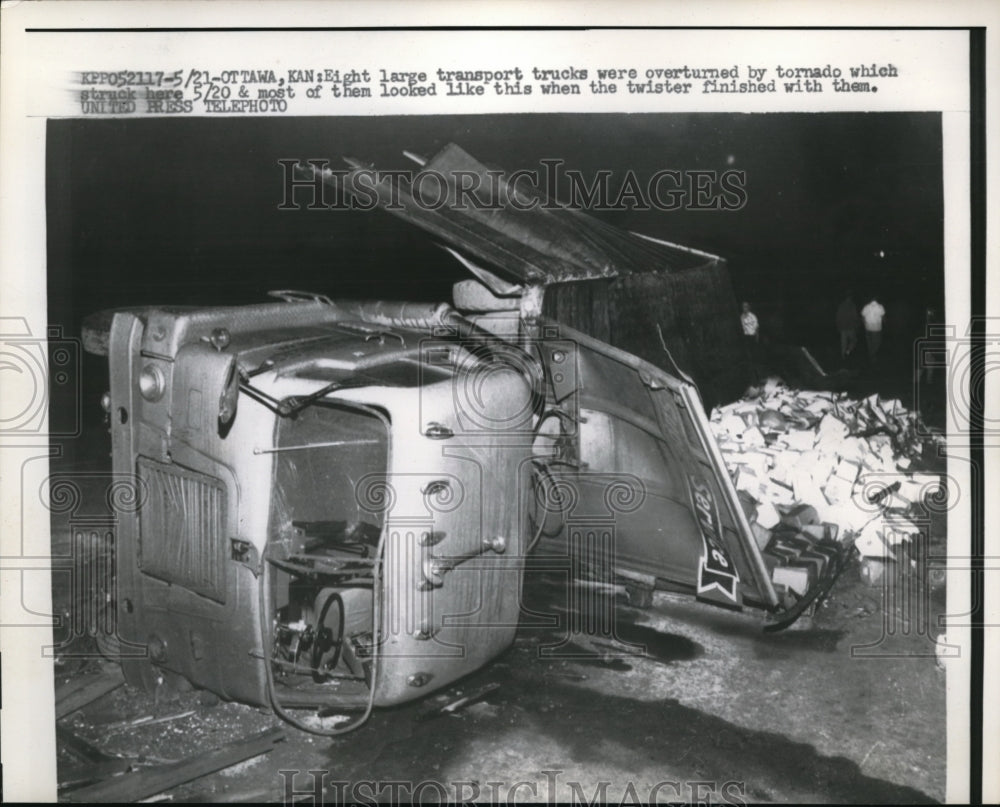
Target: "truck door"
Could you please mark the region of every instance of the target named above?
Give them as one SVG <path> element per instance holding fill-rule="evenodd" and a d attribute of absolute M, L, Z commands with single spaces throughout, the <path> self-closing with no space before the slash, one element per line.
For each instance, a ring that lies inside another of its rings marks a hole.
<path fill-rule="evenodd" d="M 646 362 L 556 322 L 545 322 L 542 330 L 557 337 L 539 341 L 552 405 L 543 421 L 535 451 L 544 462 L 551 485 L 561 491 L 556 497 L 563 528 L 547 545 L 576 557 L 585 556 L 598 576 L 690 593 L 702 600 L 738 609 L 745 603 L 770 608 L 779 603 L 709 427 L 696 389 Z"/>

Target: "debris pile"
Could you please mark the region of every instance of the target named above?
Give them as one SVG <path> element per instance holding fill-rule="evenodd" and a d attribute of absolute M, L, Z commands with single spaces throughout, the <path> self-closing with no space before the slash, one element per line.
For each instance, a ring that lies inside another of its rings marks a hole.
<path fill-rule="evenodd" d="M 195 708 L 204 693 L 185 691 L 142 693 L 125 687 L 121 666 L 84 657 L 80 642 L 74 649 L 82 663 L 73 665 L 74 672 L 55 684 L 59 795 L 61 801 L 126 802 L 135 803 L 217 772 L 225 772 L 274 749 L 286 736 L 274 717 L 235 702 L 211 711 Z M 57 656 L 57 667 L 66 666 L 66 657 Z M 215 789 L 216 783 L 201 785 Z"/>
<path fill-rule="evenodd" d="M 917 540 L 926 517 L 925 501 L 941 504 L 947 497 L 938 468 L 937 436 L 930 435 L 917 414 L 906 410 L 898 400 L 880 400 L 876 394 L 861 400 L 850 400 L 845 393 L 793 390 L 772 378 L 752 395 L 712 410 L 710 423 L 774 582 L 801 594 L 813 576 L 802 571 L 804 557 L 826 546 L 853 544 L 864 558 L 895 559 L 895 548 Z M 798 540 L 798 553 L 790 567 L 785 562 Z"/>

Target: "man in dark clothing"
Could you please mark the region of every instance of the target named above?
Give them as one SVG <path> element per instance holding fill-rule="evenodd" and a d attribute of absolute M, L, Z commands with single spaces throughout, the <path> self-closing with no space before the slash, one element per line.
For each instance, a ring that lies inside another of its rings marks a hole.
<path fill-rule="evenodd" d="M 857 345 L 858 333 L 861 326 L 861 318 L 852 295 L 849 294 L 840 304 L 836 313 L 836 326 L 840 336 L 841 358 L 846 359 Z"/>

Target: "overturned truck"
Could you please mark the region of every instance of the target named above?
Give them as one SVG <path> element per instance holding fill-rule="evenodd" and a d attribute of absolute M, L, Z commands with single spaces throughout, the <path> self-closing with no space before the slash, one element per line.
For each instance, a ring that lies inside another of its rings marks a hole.
<path fill-rule="evenodd" d="M 719 325 L 718 312 L 734 310 L 723 263 L 714 256 L 640 238 L 563 208 L 428 211 L 413 203 L 407 185 L 376 184 L 382 205 L 427 230 L 453 250 L 475 277 L 456 286 L 455 305 L 336 300 L 299 292 L 272 292 L 277 301 L 242 307 L 136 309 L 93 318 L 85 328 L 85 346 L 109 358 L 113 470 L 136 480 L 136 507 L 122 515 L 116 537 L 118 654 L 128 681 L 149 688 L 167 671 L 230 699 L 269 707 L 306 730 L 332 734 L 356 727 L 372 708 L 416 699 L 487 663 L 512 642 L 519 621 L 524 564 L 533 552 L 564 559 L 638 595 L 662 587 L 729 608 L 757 607 L 770 627 L 787 624 L 831 581 L 836 563 L 808 596 L 790 602 L 776 592 L 706 420 L 700 393 L 686 370 L 718 391 L 741 350 L 737 332 Z M 314 708 L 361 709 L 363 715 L 345 727 L 327 730 L 305 725 L 292 711 Z M 476 171 L 473 159 L 452 145 L 430 163 L 446 176 L 457 164 Z M 685 292 L 707 287 L 699 305 L 683 305 Z"/>

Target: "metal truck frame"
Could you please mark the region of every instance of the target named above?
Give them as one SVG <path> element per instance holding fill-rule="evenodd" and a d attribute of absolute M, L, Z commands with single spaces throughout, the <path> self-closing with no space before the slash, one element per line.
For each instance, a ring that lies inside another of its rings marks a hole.
<path fill-rule="evenodd" d="M 545 279 L 524 276 L 516 294 L 466 258 L 477 279 L 455 294 L 489 303 L 463 314 L 446 304 L 341 301 L 293 291 L 273 292 L 279 301 L 242 307 L 138 309 L 95 317 L 84 328 L 86 349 L 109 356 L 110 391 L 104 402 L 109 416 L 114 472 L 134 479 L 135 506 L 120 516 L 116 539 L 116 652 L 129 682 L 149 689 L 173 674 L 231 700 L 268 707 L 304 730 L 329 734 L 356 728 L 374 707 L 400 704 L 447 685 L 492 660 L 512 642 L 519 622 L 525 561 L 533 552 L 570 561 L 604 582 L 625 583 L 633 594 L 668 588 L 729 609 L 758 608 L 778 628 L 790 622 L 832 583 L 837 563 L 804 599 L 789 602 L 776 592 L 706 420 L 699 392 L 691 381 L 544 315 Z M 291 713 L 302 708 L 355 709 L 362 713 L 348 725 L 330 730 L 306 724 Z"/>

